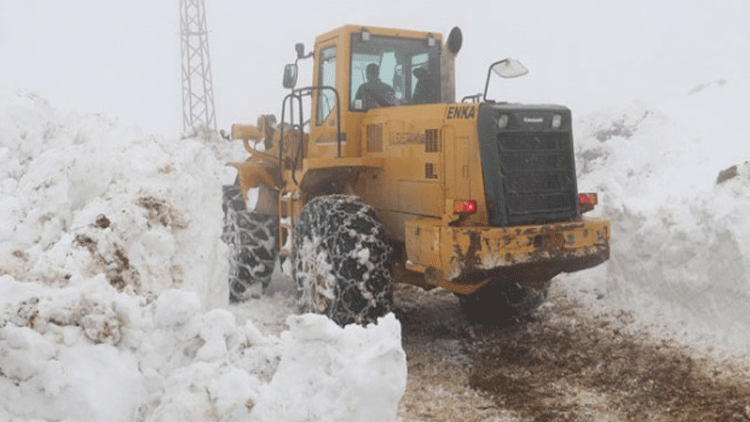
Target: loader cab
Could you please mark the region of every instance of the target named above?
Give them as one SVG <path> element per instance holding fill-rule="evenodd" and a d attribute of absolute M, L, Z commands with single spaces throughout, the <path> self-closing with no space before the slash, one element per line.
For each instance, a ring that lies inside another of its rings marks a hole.
<path fill-rule="evenodd" d="M 390 105 L 401 106 L 436 103 L 441 102 L 441 35 L 424 32 L 348 25 L 317 36 L 312 56 L 314 60 L 311 98 L 309 126 L 310 140 L 305 154 L 306 158 L 341 157 L 362 157 L 362 121 L 370 110 L 387 107 L 371 105 L 357 98 L 357 93 L 367 82 L 366 68 L 373 63 L 378 67 L 378 79 L 392 91 L 394 100 Z M 285 70 L 285 80 L 293 75 L 294 69 Z M 341 141 L 337 142 L 336 135 L 339 126 L 341 131 Z"/>
<path fill-rule="evenodd" d="M 378 79 L 393 90 L 396 105 L 436 103 L 440 101 L 440 63 L 438 42 L 433 35 L 423 39 L 371 34 L 366 28 L 351 35 L 351 49 L 349 87 L 349 108 L 354 111 L 366 111 L 379 105 L 369 105 L 356 97 L 356 93 L 367 83 L 367 66 L 376 65 L 379 72 Z"/>

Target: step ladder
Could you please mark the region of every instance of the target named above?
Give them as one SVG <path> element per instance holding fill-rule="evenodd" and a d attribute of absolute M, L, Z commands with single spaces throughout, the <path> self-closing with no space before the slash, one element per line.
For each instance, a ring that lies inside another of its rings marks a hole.
<path fill-rule="evenodd" d="M 299 191 L 290 191 L 284 189 L 280 192 L 279 199 L 279 230 L 280 248 L 279 253 L 282 261 L 287 260 L 291 261 L 293 257 L 293 219 L 295 208 L 299 206 Z"/>

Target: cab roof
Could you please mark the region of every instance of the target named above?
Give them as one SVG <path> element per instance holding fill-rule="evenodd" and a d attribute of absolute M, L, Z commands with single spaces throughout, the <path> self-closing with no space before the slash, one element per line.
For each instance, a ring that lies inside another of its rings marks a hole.
<path fill-rule="evenodd" d="M 351 24 L 347 24 L 324 33 L 317 36 L 315 40 L 316 44 L 327 41 L 333 38 L 344 36 L 348 36 L 349 34 L 361 32 L 365 29 L 373 35 L 384 36 L 400 37 L 418 39 L 427 39 L 431 36 L 435 38 L 440 43 L 442 43 L 442 34 L 435 32 L 418 31 L 405 29 L 391 28 Z"/>

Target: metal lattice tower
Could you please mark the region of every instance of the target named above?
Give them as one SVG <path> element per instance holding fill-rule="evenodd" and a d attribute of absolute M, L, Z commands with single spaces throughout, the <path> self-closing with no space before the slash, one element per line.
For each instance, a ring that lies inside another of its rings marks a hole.
<path fill-rule="evenodd" d="M 207 29 L 204 0 L 180 0 L 181 32 L 182 95 L 183 109 L 183 129 L 187 130 L 199 126 L 204 126 L 210 130 L 216 131 L 216 122 L 214 98 L 207 35 Z"/>

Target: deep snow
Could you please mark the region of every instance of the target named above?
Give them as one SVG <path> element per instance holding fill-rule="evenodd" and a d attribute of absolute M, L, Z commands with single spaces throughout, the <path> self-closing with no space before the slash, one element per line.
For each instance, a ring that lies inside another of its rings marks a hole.
<path fill-rule="evenodd" d="M 223 163 L 245 155 L 239 145 L 196 137 L 165 139 L 120 126 L 110 117 L 57 110 L 37 95 L 4 95 L 0 121 L 0 419 L 25 420 L 259 420 L 396 420 L 396 407 L 406 385 L 406 365 L 398 322 L 392 315 L 367 328 L 352 326 L 341 329 L 323 317 L 290 315 L 285 328 L 273 324 L 294 306 L 283 290 L 239 307 L 226 305 L 226 247 L 221 241 L 220 186 L 233 176 Z M 726 77 L 685 91 L 684 95 L 659 104 L 628 104 L 577 118 L 575 129 L 580 191 L 599 191 L 600 204 L 593 214 L 612 218 L 612 259 L 596 269 L 559 277 L 558 282 L 594 312 L 630 312 L 637 327 L 649 327 L 655 336 L 669 336 L 702 350 L 735 355 L 750 347 L 750 227 L 746 210 L 750 208 L 750 153 L 744 124 L 750 87 L 743 79 Z M 718 173 L 736 164 L 736 176 L 717 185 Z"/>
<path fill-rule="evenodd" d="M 568 277 L 572 290 L 578 288 L 598 310 L 627 310 L 638 324 L 702 350 L 735 355 L 745 359 L 750 348 L 750 161 L 750 142 L 745 125 L 748 109 L 746 101 L 750 86 L 745 78 L 737 77 L 706 82 L 686 91 L 684 96 L 660 104 L 648 105 L 636 103 L 586 116 L 578 123 L 576 153 L 578 161 L 579 189 L 599 191 L 601 204 L 596 213 L 612 219 L 612 255 L 608 265 Z M 719 174 L 725 171 L 731 178 L 721 181 Z"/>
<path fill-rule="evenodd" d="M 406 362 L 400 339 L 400 323 L 390 314 L 371 327 L 349 326 L 343 329 L 321 315 L 289 315 L 285 332 L 268 323 L 269 313 L 282 320 L 292 307 L 281 297 L 277 311 L 256 300 L 241 308 L 227 306 L 227 248 L 221 241 L 221 184 L 233 176 L 224 166 L 232 152 L 243 155 L 223 140 L 204 141 L 197 138 L 167 140 L 118 127 L 109 117 L 59 112 L 34 94 L 14 97 L 0 118 L 0 165 L 2 193 L 0 217 L 0 420 L 114 420 L 183 421 L 284 420 L 379 421 L 395 419 L 396 407 L 406 385 Z"/>

